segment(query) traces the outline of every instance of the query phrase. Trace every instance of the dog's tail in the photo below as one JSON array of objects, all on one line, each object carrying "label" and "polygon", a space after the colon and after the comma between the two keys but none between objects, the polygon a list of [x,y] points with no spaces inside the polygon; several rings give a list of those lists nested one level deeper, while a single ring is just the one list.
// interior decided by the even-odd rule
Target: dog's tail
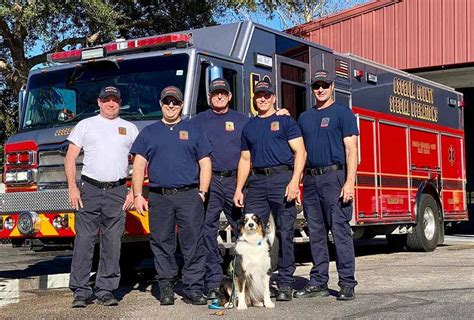
[{"label": "dog's tail", "polygon": [[271,214],[270,212],[268,223],[267,222],[266,236],[269,242],[270,246],[272,246],[274,242],[276,231],[276,227],[272,212]]}]

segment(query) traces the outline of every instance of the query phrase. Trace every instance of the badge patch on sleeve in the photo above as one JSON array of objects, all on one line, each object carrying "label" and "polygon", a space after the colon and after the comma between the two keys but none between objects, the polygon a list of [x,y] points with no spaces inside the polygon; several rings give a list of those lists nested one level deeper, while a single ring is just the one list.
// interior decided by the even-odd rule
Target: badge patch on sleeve
[{"label": "badge patch on sleeve", "polygon": [[234,123],[231,121],[226,121],[225,124],[225,130],[230,132],[233,131],[234,131]]},{"label": "badge patch on sleeve", "polygon": [[330,119],[331,118],[322,118],[320,128],[321,126],[323,128],[328,127]]},{"label": "badge patch on sleeve", "polygon": [[127,131],[125,127],[118,127],[118,133],[121,135],[126,135],[127,133]]},{"label": "badge patch on sleeve", "polygon": [[188,131],[179,131],[179,139],[182,140],[188,140],[189,138]]},{"label": "badge patch on sleeve", "polygon": [[279,131],[279,121],[275,121],[271,123],[271,131]]}]

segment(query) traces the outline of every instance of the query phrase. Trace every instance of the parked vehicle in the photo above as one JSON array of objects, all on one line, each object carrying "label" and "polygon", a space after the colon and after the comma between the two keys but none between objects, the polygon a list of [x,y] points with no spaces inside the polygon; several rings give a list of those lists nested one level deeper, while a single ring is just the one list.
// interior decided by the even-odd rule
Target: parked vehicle
[{"label": "parked vehicle", "polygon": [[[104,84],[113,84],[123,92],[122,118],[135,122],[140,129],[162,117],[158,101],[160,92],[165,86],[174,85],[182,89],[185,97],[184,116],[190,117],[208,108],[208,87],[211,80],[219,76],[227,79],[233,91],[232,108],[249,115],[255,113],[251,98],[255,82],[267,78],[275,85],[278,107],[286,107],[295,118],[313,105],[310,81],[311,72],[323,68],[332,73],[336,80],[335,101],[352,109],[357,117],[360,131],[359,144],[359,161],[352,224],[355,238],[385,234],[390,244],[417,250],[432,251],[443,241],[444,225],[467,219],[465,184],[465,155],[463,125],[463,95],[450,88],[353,55],[337,53],[328,48],[249,22],[243,22],[139,39],[112,42],[100,46],[55,53],[49,56],[50,66],[30,72],[27,85],[21,95],[19,131],[5,143],[5,168],[4,179],[7,193],[0,195],[0,238],[9,238],[18,246],[26,240],[37,248],[50,244],[71,244],[74,236],[74,212],[67,202],[67,187],[63,163],[68,144],[66,138],[78,121],[97,114],[96,96]],[[149,233],[148,220],[132,210],[127,212],[124,241],[144,241]],[[295,228],[295,242],[308,242],[305,220],[300,212]],[[220,239],[223,247],[231,246],[232,242],[226,221],[222,218]]]}]

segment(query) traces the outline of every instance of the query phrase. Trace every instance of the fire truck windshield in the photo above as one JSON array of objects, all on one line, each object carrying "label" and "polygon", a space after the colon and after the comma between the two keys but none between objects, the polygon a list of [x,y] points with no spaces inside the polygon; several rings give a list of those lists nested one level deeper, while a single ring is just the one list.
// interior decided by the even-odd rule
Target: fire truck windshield
[{"label": "fire truck windshield", "polygon": [[160,119],[162,114],[159,102],[159,96],[162,89],[169,85],[174,85],[184,90],[189,57],[186,53],[167,56],[144,57],[117,61],[101,61],[78,65],[74,64],[69,68],[46,72],[41,72],[31,76],[28,83],[26,107],[23,114],[22,129],[27,130],[57,126],[75,123],[85,118],[98,114],[97,96],[101,88],[106,85],[116,86],[121,91],[122,101],[120,112],[121,117],[128,120],[145,120]]}]

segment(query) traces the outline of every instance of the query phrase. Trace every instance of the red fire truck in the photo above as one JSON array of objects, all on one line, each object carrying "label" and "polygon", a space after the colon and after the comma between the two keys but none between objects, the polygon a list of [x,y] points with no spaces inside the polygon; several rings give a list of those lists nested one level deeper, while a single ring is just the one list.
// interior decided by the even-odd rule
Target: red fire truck
[{"label": "red fire truck", "polygon": [[[162,117],[158,101],[159,93],[165,86],[174,85],[181,88],[185,96],[184,117],[190,117],[208,108],[208,89],[210,81],[219,76],[228,80],[234,93],[231,107],[250,116],[255,112],[252,103],[253,86],[259,80],[268,79],[275,85],[278,107],[286,107],[295,118],[314,103],[310,87],[310,74],[321,67],[330,71],[336,78],[335,101],[352,109],[357,116],[360,131],[359,144],[359,163],[352,224],[355,238],[384,234],[390,244],[429,252],[442,242],[446,224],[467,219],[465,195],[465,163],[463,131],[463,98],[461,94],[448,87],[351,55],[337,53],[328,48],[249,22],[243,22],[145,38],[118,41],[94,47],[54,53],[48,57],[48,66],[31,71],[25,88],[20,95],[19,131],[5,143],[5,168],[3,177],[7,192],[0,195],[0,238],[9,238],[15,246],[26,241],[36,247],[51,244],[72,243],[74,235],[74,211],[69,207],[63,163],[68,144],[66,138],[77,122],[98,112],[96,104],[97,93],[104,84],[114,84],[124,93],[121,117],[136,123],[140,129]],[[124,240],[146,240],[149,230],[147,219],[133,211],[127,212]],[[301,213],[295,226],[296,242],[308,241],[304,219]],[[230,232],[223,218],[220,235],[223,246],[231,246]]]}]

